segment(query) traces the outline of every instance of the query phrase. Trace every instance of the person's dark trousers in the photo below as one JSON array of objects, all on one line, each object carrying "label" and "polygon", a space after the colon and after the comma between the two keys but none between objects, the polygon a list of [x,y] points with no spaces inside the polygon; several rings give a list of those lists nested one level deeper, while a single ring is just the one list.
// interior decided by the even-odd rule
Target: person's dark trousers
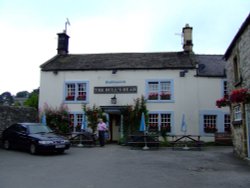
[{"label": "person's dark trousers", "polygon": [[105,144],[105,131],[99,131],[99,140],[100,146],[104,146]]}]

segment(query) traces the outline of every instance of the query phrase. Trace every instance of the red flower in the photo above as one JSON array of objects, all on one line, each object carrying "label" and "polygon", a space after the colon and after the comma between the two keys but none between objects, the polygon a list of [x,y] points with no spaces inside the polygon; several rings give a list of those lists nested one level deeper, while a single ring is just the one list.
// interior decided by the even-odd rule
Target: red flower
[{"label": "red flower", "polygon": [[219,108],[224,107],[230,105],[230,102],[227,95],[226,95],[222,98],[217,100],[216,102],[216,106]]},{"label": "red flower", "polygon": [[66,97],[66,100],[74,100],[74,96],[73,96],[70,95]]},{"label": "red flower", "polygon": [[171,98],[171,94],[167,92],[163,92],[160,94],[161,98],[161,99],[165,99],[169,100]]},{"label": "red flower", "polygon": [[244,88],[240,88],[242,89],[237,89],[232,91],[230,95],[230,100],[232,103],[236,103],[247,102],[250,100],[250,94],[248,93],[248,89]]},{"label": "red flower", "polygon": [[78,96],[77,99],[78,100],[86,100],[86,95],[84,94],[82,94]]},{"label": "red flower", "polygon": [[148,99],[152,99],[150,100],[154,99],[158,99],[158,93],[150,93],[148,97]]}]

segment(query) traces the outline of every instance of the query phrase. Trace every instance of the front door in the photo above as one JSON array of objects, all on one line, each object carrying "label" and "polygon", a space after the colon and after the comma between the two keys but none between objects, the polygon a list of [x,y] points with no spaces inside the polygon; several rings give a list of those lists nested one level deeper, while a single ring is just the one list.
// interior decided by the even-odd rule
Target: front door
[{"label": "front door", "polygon": [[120,125],[120,114],[110,114],[110,141],[113,142],[111,141],[115,142],[119,141],[120,133],[119,135]]},{"label": "front door", "polygon": [[247,150],[248,158],[250,158],[250,104],[246,104],[245,106],[246,120],[246,124],[247,130],[246,128],[247,132]]}]

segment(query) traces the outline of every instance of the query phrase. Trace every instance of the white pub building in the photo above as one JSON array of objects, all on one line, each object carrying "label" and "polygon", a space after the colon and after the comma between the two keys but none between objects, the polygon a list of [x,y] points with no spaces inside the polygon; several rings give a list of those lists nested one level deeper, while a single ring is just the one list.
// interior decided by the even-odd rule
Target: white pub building
[{"label": "white pub building", "polygon": [[201,55],[193,53],[192,28],[187,24],[183,29],[183,51],[176,52],[132,53],[77,54],[68,54],[68,44],[69,36],[64,32],[58,34],[58,54],[48,61],[41,65],[39,108],[41,111],[46,103],[50,106],[55,108],[63,104],[67,105],[71,116],[71,120],[75,126],[82,122],[83,113],[82,106],[85,104],[90,107],[94,105],[101,107],[105,112],[109,118],[109,127],[111,135],[110,141],[118,141],[121,135],[122,117],[121,109],[128,105],[133,105],[136,98],[140,98],[143,95],[147,100],[146,104],[149,112],[149,126],[157,126],[159,130],[163,124],[171,127],[168,134],[173,135],[183,134],[181,131],[181,120],[184,113],[187,126],[187,134],[196,135],[200,135],[202,140],[213,141],[215,131],[220,132],[228,132],[230,125],[230,117],[229,108],[218,108],[216,105],[216,100],[224,96],[227,91],[227,87],[225,71],[225,62],[222,55]]}]

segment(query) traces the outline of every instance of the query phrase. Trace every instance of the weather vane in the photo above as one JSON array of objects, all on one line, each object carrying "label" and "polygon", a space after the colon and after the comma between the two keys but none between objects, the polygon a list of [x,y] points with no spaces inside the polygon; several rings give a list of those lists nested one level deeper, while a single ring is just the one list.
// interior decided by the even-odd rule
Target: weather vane
[{"label": "weather vane", "polygon": [[65,27],[64,33],[67,33],[67,25],[70,26],[70,23],[68,18],[66,18]]}]

